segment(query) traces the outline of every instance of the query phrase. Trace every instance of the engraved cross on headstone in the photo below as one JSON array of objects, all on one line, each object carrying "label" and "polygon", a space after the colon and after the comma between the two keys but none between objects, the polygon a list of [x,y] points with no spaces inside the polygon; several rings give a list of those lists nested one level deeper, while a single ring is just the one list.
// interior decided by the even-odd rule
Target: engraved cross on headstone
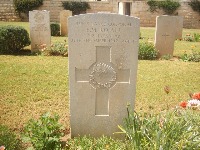
[{"label": "engraved cross on headstone", "polygon": [[112,87],[116,84],[123,83],[130,83],[130,69],[118,69],[111,61],[111,47],[107,46],[96,46],[96,62],[91,65],[88,69],[79,69],[75,68],[76,83],[77,82],[81,83],[85,82],[89,82],[90,85],[96,90],[95,111],[95,115],[98,116],[109,116],[109,92]]},{"label": "engraved cross on headstone", "polygon": [[166,38],[170,36],[170,35],[166,33],[162,35],[165,39],[165,44],[166,42]]}]

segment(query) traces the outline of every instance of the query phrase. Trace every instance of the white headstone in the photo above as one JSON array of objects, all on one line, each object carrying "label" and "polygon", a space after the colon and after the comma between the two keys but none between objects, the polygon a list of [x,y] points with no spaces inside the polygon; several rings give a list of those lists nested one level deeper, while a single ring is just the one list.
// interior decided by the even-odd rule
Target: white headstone
[{"label": "white headstone", "polygon": [[60,17],[61,31],[61,35],[64,36],[68,35],[68,19],[71,15],[72,17],[72,11],[68,10],[62,10],[60,13]]},{"label": "white headstone", "polygon": [[103,14],[100,13],[96,14],[90,14],[75,16],[69,18],[69,64],[70,96],[70,110],[71,116],[70,120],[71,124],[71,133],[72,137],[80,135],[90,135],[96,137],[103,135],[113,136],[113,133],[119,131],[118,125],[122,124],[123,120],[127,115],[126,105],[130,103],[132,109],[133,109],[135,97],[138,54],[139,32],[139,19],[132,17],[114,14]]},{"label": "white headstone", "polygon": [[182,35],[183,25],[183,16],[173,16],[173,17],[175,20],[175,25],[176,33],[176,37],[174,38],[178,39],[182,39]]},{"label": "white headstone", "polygon": [[51,43],[51,39],[50,22],[50,18],[49,11],[48,11],[32,10],[34,11],[29,11],[29,16],[30,30],[31,46],[31,50],[33,51],[37,51],[43,47],[46,46],[48,48],[50,48]]},{"label": "white headstone", "polygon": [[173,16],[157,16],[156,20],[156,24],[155,41],[155,46],[156,48],[159,52],[159,56],[169,55],[173,56],[174,46],[174,42],[176,38],[177,30],[175,26],[176,26],[176,22]]}]

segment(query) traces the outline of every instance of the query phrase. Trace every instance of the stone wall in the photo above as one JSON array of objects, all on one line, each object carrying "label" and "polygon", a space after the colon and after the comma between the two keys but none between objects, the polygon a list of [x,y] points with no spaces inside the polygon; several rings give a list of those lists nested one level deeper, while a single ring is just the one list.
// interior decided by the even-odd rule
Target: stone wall
[{"label": "stone wall", "polygon": [[200,14],[198,12],[194,12],[190,6],[189,6],[187,2],[182,2],[181,4],[181,8],[179,8],[178,13],[180,16],[184,16],[184,20],[183,25],[184,28],[195,28],[200,29]]},{"label": "stone wall", "polygon": [[[42,10],[48,10],[50,11],[51,21],[54,22],[59,22],[60,18],[60,11],[63,10],[62,3],[62,1],[69,1],[67,0],[45,0],[43,4],[44,5],[37,9]],[[99,1],[92,1],[94,2],[89,2],[89,4],[91,8],[91,9],[88,10],[87,13],[91,13],[104,12],[113,12],[113,7],[111,2]]]},{"label": "stone wall", "polygon": [[[132,5],[132,9],[131,14],[133,16],[139,17],[140,19],[141,26],[146,27],[154,27],[156,23],[156,17],[160,15],[165,15],[163,11],[162,10],[158,10],[158,12],[153,12],[153,13],[148,10],[149,8],[145,1],[133,1]],[[190,6],[188,5],[188,1],[190,0],[186,0],[180,2],[181,5],[176,12],[176,13],[178,16],[182,16],[184,17],[184,21],[183,26],[185,28],[195,28],[200,29],[200,14],[199,16],[198,12],[194,12]]]},{"label": "stone wall", "polygon": [[103,2],[99,1],[94,1],[96,2],[89,2],[89,6],[90,4],[91,9],[87,10],[87,13],[93,13],[104,12],[108,12],[113,13],[113,3],[112,2],[108,2],[102,1]]},{"label": "stone wall", "polygon": [[[146,0],[133,1],[127,0],[110,0],[106,1],[89,1],[89,3],[91,7],[91,9],[87,10],[87,13],[107,12],[114,13],[118,13],[118,3],[121,2],[130,2],[131,4],[131,16],[139,17],[141,26],[146,27],[155,27],[156,21],[156,16],[162,15],[165,13],[160,10],[157,12],[152,13],[148,11],[149,7],[146,2]],[[187,2],[191,0],[180,0],[181,6],[177,11],[177,14],[184,17],[184,28],[196,28],[200,29],[200,15],[196,12],[194,12]],[[0,21],[18,21],[20,20],[18,16],[16,14],[13,7],[13,0],[0,0]],[[49,10],[50,12],[51,21],[54,22],[59,22],[60,18],[60,11],[63,10],[62,3],[62,1],[69,1],[67,0],[44,0],[44,5],[37,9],[42,10]]]},{"label": "stone wall", "polygon": [[50,11],[50,16],[51,22],[59,22],[60,18],[60,11],[63,10],[64,10],[62,6],[62,1],[65,1],[63,0],[44,0],[43,5],[37,9],[42,10],[46,10]]},{"label": "stone wall", "polygon": [[20,21],[20,19],[18,15],[15,11],[13,4],[13,0],[0,0],[0,21]]}]

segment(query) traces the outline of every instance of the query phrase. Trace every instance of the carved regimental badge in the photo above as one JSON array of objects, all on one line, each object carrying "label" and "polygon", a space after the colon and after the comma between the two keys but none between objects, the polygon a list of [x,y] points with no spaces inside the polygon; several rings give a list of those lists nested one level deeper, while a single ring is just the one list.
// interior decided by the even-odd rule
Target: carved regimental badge
[{"label": "carved regimental badge", "polygon": [[114,65],[108,64],[110,65],[103,63],[96,63],[90,67],[92,67],[92,70],[89,76],[89,81],[90,85],[94,87],[95,88],[110,88],[116,84],[117,76],[117,74],[113,66]]}]

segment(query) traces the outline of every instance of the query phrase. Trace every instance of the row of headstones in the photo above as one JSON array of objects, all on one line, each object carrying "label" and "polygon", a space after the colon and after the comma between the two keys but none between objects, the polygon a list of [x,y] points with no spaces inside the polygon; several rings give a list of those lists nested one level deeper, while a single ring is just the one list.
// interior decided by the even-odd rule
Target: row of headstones
[{"label": "row of headstones", "polygon": [[[138,52],[140,28],[139,18],[115,14],[105,13],[99,13],[95,14],[88,14],[71,17],[68,20],[69,66],[70,115],[71,133],[72,137],[80,135],[90,135],[96,137],[103,135],[113,136],[113,133],[118,131],[117,125],[123,124],[123,118],[127,116],[127,104],[129,104],[132,111],[135,102],[136,82],[138,59]],[[179,31],[181,27],[181,22],[178,17],[162,16],[157,17],[156,32],[156,45],[160,51],[165,45],[165,50],[173,50],[172,42],[181,35],[182,29]],[[31,11],[30,16],[31,38],[33,47],[38,44],[50,44],[50,29],[49,24],[50,20],[48,11]]]},{"label": "row of headstones", "polygon": [[[160,57],[165,55],[169,55],[173,56],[174,46],[174,41],[177,39],[181,39],[182,37],[183,21],[183,17],[179,16],[158,16],[156,20],[155,46],[158,51],[159,50]],[[34,11],[30,11],[29,15],[30,29],[31,43],[31,47],[32,51],[36,51],[40,49],[42,44],[43,46],[44,44],[49,48],[51,44],[50,26],[50,22],[49,11],[40,11],[36,10]],[[61,35],[65,35],[64,36],[68,34],[68,30],[67,21],[70,16],[72,16],[72,12],[68,10],[64,10],[60,12],[60,13]],[[92,25],[91,28],[92,30]]]}]

